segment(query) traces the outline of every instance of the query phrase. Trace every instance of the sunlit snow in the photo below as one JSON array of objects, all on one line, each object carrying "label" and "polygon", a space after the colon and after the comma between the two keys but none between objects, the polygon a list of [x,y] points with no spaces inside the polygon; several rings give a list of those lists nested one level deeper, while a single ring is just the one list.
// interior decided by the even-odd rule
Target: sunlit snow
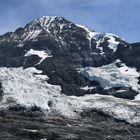
[{"label": "sunlit snow", "polygon": [[[84,109],[92,109],[99,110],[113,117],[118,119],[125,120],[128,122],[132,123],[136,122],[140,122],[140,107],[139,109],[140,103],[138,102],[130,101],[122,99],[118,99],[114,97],[95,94],[96,95],[87,95],[80,97],[71,96],[67,96],[61,93],[61,87],[56,85],[51,85],[47,83],[48,77],[44,75],[41,75],[41,72],[34,68],[29,68],[25,69],[21,68],[0,68],[0,81],[2,84],[2,88],[4,92],[4,95],[0,103],[0,108],[6,108],[13,105],[19,104],[28,108],[29,108],[36,105],[36,106],[41,108],[43,112],[47,115],[47,113],[54,113],[52,112],[58,113],[67,117],[69,117],[73,118],[78,117],[80,112]],[[51,101],[51,107],[49,104]]]},{"label": "sunlit snow", "polygon": [[26,56],[37,55],[41,58],[43,58],[40,60],[40,64],[45,58],[49,57],[53,57],[50,55],[49,55],[44,51],[36,50],[31,49],[24,55]]},{"label": "sunlit snow", "polygon": [[113,50],[114,53],[117,49],[117,45],[118,47],[119,42],[114,39],[117,37],[119,37],[113,34],[107,33],[102,33],[94,32],[94,31],[89,29],[89,28],[82,25],[79,25],[77,24],[78,27],[82,28],[86,31],[88,35],[87,37],[89,40],[90,46],[91,48],[92,43],[91,45],[91,40],[94,39],[95,39],[97,43],[96,48],[99,49],[100,49],[102,55],[104,53],[103,50],[102,46],[99,45],[103,42],[104,42],[105,37],[106,38],[109,38],[108,43],[109,43],[108,47],[112,50]]},{"label": "sunlit snow", "polygon": [[121,61],[119,60],[117,60],[117,61],[111,64],[100,67],[94,68],[96,67],[91,67],[81,68],[80,71],[83,75],[91,80],[95,80],[99,82],[101,86],[105,89],[108,89],[114,87],[130,87],[134,90],[139,92],[140,90],[140,85],[138,83],[138,78],[140,75],[140,73],[137,72],[135,68],[128,67],[124,64],[121,64],[121,67],[117,67],[116,64],[117,63]]}]

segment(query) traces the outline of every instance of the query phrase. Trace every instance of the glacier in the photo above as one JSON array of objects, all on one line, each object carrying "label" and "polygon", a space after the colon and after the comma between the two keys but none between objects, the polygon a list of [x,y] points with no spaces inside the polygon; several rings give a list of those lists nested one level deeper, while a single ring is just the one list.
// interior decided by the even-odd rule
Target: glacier
[{"label": "glacier", "polygon": [[[79,97],[71,96],[67,96],[62,93],[61,92],[61,86],[57,85],[52,85],[47,82],[48,78],[48,76],[44,75],[42,75],[42,71],[35,69],[37,68],[30,67],[32,68],[23,69],[22,67],[16,68],[9,68],[1,67],[0,70],[0,80],[4,94],[2,99],[0,103],[0,109],[8,109],[10,106],[19,105],[23,106],[27,108],[31,108],[32,106],[36,106],[40,108],[44,113],[45,114],[57,113],[69,118],[76,118],[80,117],[80,113],[85,109],[92,109],[101,111],[117,119],[124,120],[127,122],[132,123],[140,122],[140,107],[139,109],[140,103],[137,101],[132,101],[124,99],[118,99],[114,97],[110,96],[101,95],[97,94],[93,95],[86,95]],[[49,105],[50,103],[51,101],[51,106]]]},{"label": "glacier", "polygon": [[[132,68],[127,66],[119,60],[116,60],[116,61],[108,65],[107,65],[100,67],[90,67],[80,68],[78,71],[90,80],[92,81],[95,80],[99,82],[102,88],[106,90],[111,88],[114,87],[129,87],[138,92],[140,91],[140,85],[138,83],[138,78],[140,75],[139,71],[138,73],[136,69],[137,68]],[[120,63],[121,66],[119,67],[115,64]]]}]

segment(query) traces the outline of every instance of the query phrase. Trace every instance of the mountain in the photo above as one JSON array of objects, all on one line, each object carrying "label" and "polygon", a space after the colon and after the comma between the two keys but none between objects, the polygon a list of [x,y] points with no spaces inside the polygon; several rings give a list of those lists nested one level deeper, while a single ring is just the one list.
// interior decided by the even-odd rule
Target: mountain
[{"label": "mountain", "polygon": [[0,127],[0,139],[35,139],[39,140],[66,139],[82,140],[87,139],[139,139],[140,137],[139,133],[140,113],[139,109],[140,105],[140,97],[139,93],[140,89],[140,43],[136,43],[130,44],[114,34],[106,33],[99,33],[84,26],[75,24],[62,17],[50,17],[46,16],[34,20],[29,23],[23,28],[19,28],[14,32],[9,32],[0,36]]}]

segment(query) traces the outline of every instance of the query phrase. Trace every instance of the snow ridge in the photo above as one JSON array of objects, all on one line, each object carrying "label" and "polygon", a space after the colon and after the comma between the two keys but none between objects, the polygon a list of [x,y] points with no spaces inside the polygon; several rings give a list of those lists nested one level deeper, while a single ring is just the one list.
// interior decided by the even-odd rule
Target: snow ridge
[{"label": "snow ridge", "polygon": [[118,44],[119,44],[119,41],[116,41],[116,38],[120,38],[119,37],[113,34],[107,33],[99,33],[89,29],[89,28],[82,25],[75,24],[77,25],[77,26],[84,29],[87,33],[87,37],[89,41],[89,45],[91,49],[92,43],[92,39],[96,40],[97,43],[96,48],[100,50],[102,55],[103,54],[104,54],[102,46],[99,45],[104,42],[107,37],[108,39],[108,43],[109,43],[108,47],[112,50],[114,51],[112,52],[116,52]]}]

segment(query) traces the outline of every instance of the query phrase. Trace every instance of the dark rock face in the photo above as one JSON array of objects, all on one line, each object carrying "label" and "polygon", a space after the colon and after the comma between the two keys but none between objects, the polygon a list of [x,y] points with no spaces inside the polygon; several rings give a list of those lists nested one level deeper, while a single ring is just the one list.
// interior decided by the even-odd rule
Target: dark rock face
[{"label": "dark rock face", "polygon": [[0,84],[0,101],[3,95],[3,91],[1,83]]},{"label": "dark rock face", "polygon": [[134,67],[135,67],[139,70],[137,71],[140,71],[140,55],[139,57],[140,51],[140,43],[133,43],[135,44],[131,44],[127,47],[121,46],[121,45],[119,46],[117,51],[116,53],[118,58],[120,59],[128,65]]},{"label": "dark rock face", "polygon": [[28,111],[18,110],[16,111],[0,111],[0,139],[5,140],[19,140],[17,139],[24,140],[38,140],[42,139],[53,140],[86,140],[84,139],[91,140],[113,140],[123,140],[130,139],[139,140],[140,138],[140,132],[139,125],[133,125],[125,124],[124,122],[120,122],[102,114],[101,112],[97,112],[92,110],[87,111],[87,110],[82,112],[81,115],[82,117],[78,119],[72,120],[74,119],[68,119],[61,116],[55,115],[46,117],[42,114],[36,111]]},{"label": "dark rock face", "polygon": [[40,59],[40,57],[36,55],[33,55],[29,56],[25,58],[24,57],[23,64],[24,69],[25,68],[33,66],[37,64]]},{"label": "dark rock face", "polygon": [[115,88],[109,89],[108,92],[109,95],[112,95],[116,97],[121,98],[133,100],[135,97],[135,96],[139,94],[139,93],[135,91],[130,88],[124,87],[117,87]]},{"label": "dark rock face", "polygon": [[85,93],[85,91],[80,89],[80,87],[83,87],[87,85],[87,80],[73,68],[73,66],[69,64],[69,61],[64,57],[65,58],[60,57],[56,57],[58,58],[47,59],[39,65],[38,64],[37,69],[43,70],[43,74],[47,74],[49,77],[49,78],[48,82],[52,84],[59,85],[63,86],[62,87],[62,93],[66,94],[67,95],[74,95],[78,96],[86,94]]}]

